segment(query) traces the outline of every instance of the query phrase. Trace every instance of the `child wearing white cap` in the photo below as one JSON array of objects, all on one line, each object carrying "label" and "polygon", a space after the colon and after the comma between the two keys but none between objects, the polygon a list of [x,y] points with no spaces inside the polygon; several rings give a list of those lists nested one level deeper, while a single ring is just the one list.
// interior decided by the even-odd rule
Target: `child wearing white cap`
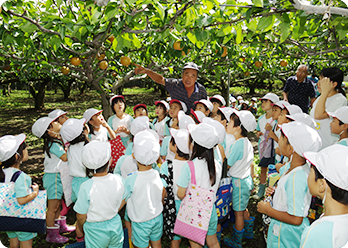
[{"label": "child wearing white cap", "polygon": [[130,130],[131,122],[133,121],[133,117],[126,113],[125,114],[126,107],[126,103],[123,95],[115,95],[110,98],[110,105],[112,110],[114,114],[109,117],[107,122],[108,124],[114,131],[117,137],[119,135],[121,139],[124,146],[125,146],[126,148],[130,141]]},{"label": "child wearing white cap", "polygon": [[44,142],[44,147],[43,147],[45,159],[44,160],[44,167],[43,186],[47,191],[47,198],[48,200],[46,218],[47,234],[46,241],[53,243],[64,243],[69,240],[67,237],[61,236],[56,232],[60,230],[60,225],[55,223],[55,219],[60,219],[60,205],[63,193],[62,183],[59,170],[60,164],[67,161],[67,155],[65,151],[64,144],[59,133],[62,126],[59,122],[54,119],[47,117],[41,117],[32,125],[32,133],[39,138],[43,138]]},{"label": "child wearing white cap", "polygon": [[69,119],[67,116],[67,112],[64,111],[59,109],[56,109],[52,111],[48,114],[48,117],[54,119],[60,123],[62,125],[63,125],[65,121]]},{"label": "child wearing white cap", "polygon": [[268,202],[260,201],[257,206],[258,211],[267,215],[272,218],[268,231],[267,240],[267,247],[300,247],[301,235],[303,231],[310,224],[307,218],[311,200],[311,196],[308,187],[307,180],[310,169],[303,155],[304,152],[311,151],[316,152],[320,150],[322,142],[318,133],[312,128],[300,122],[292,122],[281,126],[281,135],[279,139],[279,145],[282,155],[289,157],[290,161],[280,169],[280,177],[277,188],[274,191],[274,187],[268,187],[266,193],[268,196],[274,193],[273,200],[273,206]]},{"label": "child wearing white cap", "polygon": [[153,120],[152,125],[154,128],[154,129],[158,134],[160,138],[160,143],[161,145],[164,138],[164,137],[170,135],[169,132],[168,125],[167,127],[166,122],[170,119],[167,115],[169,110],[169,105],[166,101],[162,100],[160,101],[156,101],[155,104],[155,113],[157,117]]},{"label": "child wearing white cap", "polygon": [[323,215],[303,231],[301,239],[301,248],[320,247],[346,247],[348,242],[348,185],[347,181],[348,173],[348,147],[336,144],[323,149],[319,153],[313,152],[305,152],[304,156],[311,164],[311,169],[308,178],[308,185],[311,195],[319,197],[324,200],[323,201],[325,211]]},{"label": "child wearing white cap", "polygon": [[93,173],[93,177],[82,184],[81,185],[77,200],[74,209],[76,211],[78,224],[84,228],[86,247],[123,247],[124,238],[121,218],[118,213],[124,204],[123,198],[124,190],[123,178],[118,175],[108,173],[108,168],[111,163],[111,147],[109,142],[93,141],[83,147],[82,154],[82,162],[86,167],[88,172]]},{"label": "child wearing white cap", "polygon": [[[214,127],[206,123],[201,123],[197,125],[191,124],[187,127],[190,134],[190,140],[189,147],[191,147],[192,153],[191,159],[194,165],[194,168],[196,180],[196,185],[211,190],[215,191],[214,198],[215,203],[215,195],[219,186],[222,170],[221,164],[214,160],[214,155],[213,148],[218,144],[219,140],[218,134]],[[182,200],[185,196],[186,189],[189,185],[191,181],[191,171],[188,163],[185,163],[182,168],[177,183],[178,188],[177,195]],[[218,240],[216,235],[218,219],[215,206],[214,204],[210,220],[209,227],[206,238],[206,244],[210,247],[219,247]],[[197,243],[189,240],[191,247],[197,247]]]},{"label": "child wearing white cap", "polygon": [[231,109],[232,108],[237,109],[238,105],[237,107],[237,99],[235,97],[231,96],[230,96],[230,102],[229,100],[230,104]]},{"label": "child wearing white cap", "polygon": [[154,170],[151,165],[156,162],[160,155],[159,151],[160,148],[158,140],[150,130],[146,130],[138,133],[134,136],[133,156],[137,162],[138,166],[138,172],[127,177],[125,183],[125,192],[123,198],[127,203],[127,212],[129,217],[132,222],[132,241],[135,246],[140,247],[148,247],[149,241],[150,241],[152,247],[161,247],[161,238],[163,231],[163,219],[162,214],[163,206],[162,202],[165,191],[160,177],[158,171]]},{"label": "child wearing white cap", "polygon": [[339,137],[338,144],[348,146],[348,106],[343,106],[338,109],[333,113],[327,113],[333,118],[330,124],[331,133],[335,134],[340,136]]},{"label": "child wearing white cap", "polygon": [[232,197],[232,204],[236,220],[233,229],[233,235],[232,239],[228,238],[223,239],[225,244],[231,247],[241,247],[243,235],[249,239],[253,238],[254,217],[250,217],[247,207],[250,195],[253,188],[253,180],[251,174],[253,167],[252,165],[254,157],[253,147],[247,136],[248,132],[254,131],[256,127],[256,122],[255,118],[250,111],[244,110],[240,111],[235,111],[231,116],[225,132],[235,135],[235,141],[230,150],[229,155],[227,158],[228,174],[232,179],[233,188]]},{"label": "child wearing white cap", "polygon": [[[37,197],[39,189],[38,185],[35,183],[32,184],[32,181],[30,177],[19,169],[21,163],[28,160],[28,152],[26,148],[25,140],[26,138],[25,134],[20,134],[16,136],[10,135],[1,136],[0,141],[0,183],[4,183],[15,182],[15,196],[19,204],[22,205],[27,203],[31,201]],[[10,239],[10,247],[25,247],[32,248],[33,239],[38,234],[29,232],[10,231],[6,233]],[[32,189],[32,193],[28,193]]]},{"label": "child wearing white cap", "polygon": [[252,97],[251,100],[248,110],[253,114],[256,115],[257,111],[257,105],[256,101],[257,103],[257,99],[256,97]]},{"label": "child wearing white cap", "polygon": [[272,156],[272,144],[273,140],[268,137],[268,132],[265,128],[268,122],[272,128],[276,125],[276,121],[272,117],[272,108],[275,103],[279,101],[279,97],[273,93],[267,93],[264,97],[260,98],[262,110],[267,113],[261,116],[260,116],[257,122],[257,128],[256,126],[257,134],[258,139],[259,137],[258,146],[260,157],[260,161],[259,166],[261,167],[260,182],[258,192],[254,197],[254,198],[258,199],[263,196],[265,191],[268,165],[270,164],[274,164],[274,156]]},{"label": "child wearing white cap", "polygon": [[195,111],[199,111],[203,113],[206,116],[210,116],[210,114],[213,110],[213,105],[209,100],[205,99],[200,99],[202,100],[196,101],[194,102],[195,106]]},{"label": "child wearing white cap", "polygon": [[89,137],[87,137],[91,140],[108,141],[108,136],[109,136],[111,140],[115,139],[116,137],[115,133],[105,120],[102,114],[101,114],[103,110],[98,110],[93,108],[89,108],[91,109],[88,109],[84,112],[83,117],[88,125],[90,131],[89,132]]},{"label": "child wearing white cap", "polygon": [[220,108],[226,105],[226,102],[224,98],[220,95],[215,95],[209,98],[209,99],[212,104],[213,104],[213,110],[211,112],[210,117],[213,118],[216,116],[218,109],[219,108]]}]

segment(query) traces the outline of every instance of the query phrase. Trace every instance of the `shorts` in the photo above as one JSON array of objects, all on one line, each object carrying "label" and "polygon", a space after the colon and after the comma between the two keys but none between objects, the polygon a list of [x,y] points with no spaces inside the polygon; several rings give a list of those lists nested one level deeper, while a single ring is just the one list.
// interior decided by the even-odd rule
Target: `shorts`
[{"label": "shorts", "polygon": [[246,210],[249,200],[251,192],[254,186],[253,181],[250,175],[249,176],[243,179],[232,177],[233,190],[232,193],[232,202],[233,210],[236,211],[242,211]]},{"label": "shorts", "polygon": [[273,156],[269,158],[267,158],[263,157],[260,162],[258,166],[263,167],[268,167],[269,164],[274,164],[275,160],[275,157]]},{"label": "shorts", "polygon": [[[178,212],[181,204],[181,200],[175,200],[176,214],[177,216],[178,214]],[[173,239],[174,240],[181,240],[182,236],[178,235],[175,235]]]},{"label": "shorts", "polygon": [[71,182],[72,191],[71,200],[75,203],[77,200],[78,195],[81,184],[89,179],[88,177],[73,177],[72,184]]},{"label": "shorts", "polygon": [[118,213],[116,216],[109,220],[104,221],[100,222],[88,222],[86,221],[83,227],[85,234],[85,242],[87,248],[102,247],[109,247],[122,248],[124,240],[124,234],[122,226],[122,222]]},{"label": "shorts", "polygon": [[213,235],[216,234],[217,230],[218,218],[216,208],[214,203],[213,207],[208,229],[207,236]]},{"label": "shorts", "polygon": [[47,198],[48,200],[59,199],[59,200],[62,199],[63,193],[63,189],[60,176],[60,173],[45,173],[43,177],[43,187],[46,189],[47,193]]},{"label": "shorts", "polygon": [[9,231],[11,232],[6,232],[6,233],[10,239],[14,238],[18,238],[19,241],[27,241],[32,239],[36,237],[37,235],[37,233],[25,232],[13,231]]},{"label": "shorts", "polygon": [[149,243],[149,241],[157,241],[161,239],[163,232],[163,219],[162,212],[160,215],[148,221],[142,222],[132,222],[132,241],[135,246],[140,247],[148,247]]}]

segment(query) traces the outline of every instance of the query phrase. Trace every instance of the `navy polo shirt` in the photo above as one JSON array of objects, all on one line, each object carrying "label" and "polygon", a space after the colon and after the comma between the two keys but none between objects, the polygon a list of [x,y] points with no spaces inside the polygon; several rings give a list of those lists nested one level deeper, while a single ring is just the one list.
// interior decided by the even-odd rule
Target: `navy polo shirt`
[{"label": "navy polo shirt", "polygon": [[187,111],[186,114],[190,114],[190,109],[195,109],[195,107],[194,102],[203,99],[207,99],[207,93],[205,87],[197,82],[195,84],[195,89],[191,96],[189,97],[186,89],[181,79],[165,78],[165,88],[169,93],[171,98],[179,100],[185,103],[187,107]]},{"label": "navy polo shirt", "polygon": [[285,92],[288,94],[288,100],[290,104],[294,104],[299,106],[302,110],[304,113],[308,113],[309,106],[310,100],[309,102],[309,98],[315,98],[316,96],[315,90],[311,82],[306,78],[303,82],[299,83],[296,76],[292,76],[287,79],[285,86],[283,90]]}]

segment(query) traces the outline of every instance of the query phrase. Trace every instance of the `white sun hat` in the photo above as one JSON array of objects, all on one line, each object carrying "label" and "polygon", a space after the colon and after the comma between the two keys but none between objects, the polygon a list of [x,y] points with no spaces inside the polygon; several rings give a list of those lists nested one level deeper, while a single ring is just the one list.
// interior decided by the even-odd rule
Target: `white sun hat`
[{"label": "white sun hat", "polygon": [[215,128],[212,126],[206,123],[201,123],[197,125],[193,124],[188,125],[188,130],[194,142],[205,148],[210,149],[217,145],[219,141],[219,137],[217,132]]},{"label": "white sun hat", "polygon": [[131,126],[130,131],[133,136],[134,136],[139,132],[144,130],[149,129],[149,118],[146,116],[140,116],[136,118],[131,122]]},{"label": "white sun hat", "polygon": [[196,101],[194,103],[196,106],[199,102],[200,103],[204,105],[208,108],[208,110],[212,111],[214,107],[212,103],[208,100],[204,99],[200,99],[202,100]]},{"label": "white sun hat", "polygon": [[344,190],[348,190],[348,147],[338,144],[333,145],[325,148],[318,152],[314,152],[308,151],[304,153],[304,157],[312,164],[316,167],[322,176],[331,183],[337,187]]},{"label": "white sun hat", "polygon": [[83,118],[79,119],[72,118],[69,118],[62,126],[60,130],[60,134],[62,138],[64,143],[70,142],[76,138],[82,133],[84,125],[86,122],[87,121]]},{"label": "white sun hat", "polygon": [[170,109],[170,108],[169,104],[165,101],[163,100],[159,100],[161,101],[155,101],[155,106],[156,106],[160,103],[162,103],[165,107],[167,111]]},{"label": "white sun hat", "polygon": [[68,113],[64,111],[59,109],[54,109],[56,110],[51,111],[48,115],[49,118],[56,119],[65,114],[66,114]]},{"label": "white sun hat", "polygon": [[249,101],[247,100],[243,102],[246,104],[249,105]]},{"label": "white sun hat", "polygon": [[256,97],[252,97],[251,100],[257,102],[257,98]]},{"label": "white sun hat", "polygon": [[220,122],[213,119],[209,117],[205,117],[204,119],[203,117],[202,123],[206,123],[214,127],[216,130],[218,134],[219,138],[219,143],[222,143],[224,140],[226,135],[226,131],[225,128]]},{"label": "white sun hat", "polygon": [[82,152],[82,163],[89,169],[95,170],[100,168],[106,164],[111,158],[111,146],[109,142],[104,142],[96,140],[93,140],[84,146]]},{"label": "white sun hat", "polygon": [[227,120],[228,123],[230,121],[230,117],[235,110],[236,109],[234,109],[230,107],[225,107],[223,108],[219,108],[219,110],[220,110]]},{"label": "white sun hat", "polygon": [[239,101],[243,99],[243,97],[241,96],[237,96],[237,100]]},{"label": "white sun hat", "polygon": [[55,119],[47,117],[41,117],[33,124],[32,129],[32,133],[36,136],[40,138],[41,138],[44,133],[45,133],[49,126]]},{"label": "white sun hat", "polygon": [[329,112],[328,115],[338,119],[339,120],[345,124],[348,124],[348,106],[343,106],[339,108],[334,112]]},{"label": "white sun hat", "polygon": [[222,104],[222,106],[225,106],[226,104],[226,102],[224,98],[220,95],[215,95],[211,97],[210,96],[209,100],[215,99],[219,100]]},{"label": "white sun hat", "polygon": [[235,98],[231,96],[230,97],[230,103],[236,102],[237,101],[236,98]]},{"label": "white sun hat", "polygon": [[150,133],[148,129],[143,131],[139,132],[135,135],[133,143],[133,153],[136,160],[137,161],[141,164],[146,165],[151,165],[156,162],[160,155],[160,146],[158,141],[151,131]]},{"label": "white sun hat", "polygon": [[109,101],[110,103],[110,105],[112,105],[112,101],[116,98],[122,98],[124,101],[124,96],[122,95],[115,95],[111,97]]},{"label": "white sun hat", "polygon": [[170,131],[171,134],[174,139],[177,146],[180,151],[186,154],[189,154],[189,149],[188,144],[189,138],[189,134],[188,130],[181,129],[177,130],[173,128],[171,128]]},{"label": "white sun hat", "polygon": [[246,110],[243,110],[239,111],[234,111],[235,113],[239,118],[241,122],[241,123],[248,132],[251,132],[255,130],[257,125],[256,120],[254,116],[250,111]]},{"label": "white sun hat", "polygon": [[184,111],[180,110],[178,113],[178,123],[179,129],[183,129],[187,130],[187,126],[190,124],[195,124],[194,120],[188,115],[186,115]]},{"label": "white sun hat", "polygon": [[11,158],[17,151],[20,145],[25,141],[26,137],[27,136],[23,133],[20,134],[15,136],[13,135],[6,135],[1,137],[0,140],[0,162],[4,162]]},{"label": "white sun hat", "polygon": [[289,106],[290,104],[290,103],[284,100],[281,100],[277,102],[274,104],[282,109],[284,109],[285,106]]},{"label": "white sun hat", "polygon": [[284,105],[284,109],[285,108],[288,110],[289,114],[289,115],[293,115],[297,113],[303,113],[302,109],[298,106],[293,104],[291,105]]},{"label": "white sun hat", "polygon": [[313,118],[309,115],[305,113],[297,113],[293,115],[286,115],[287,118],[292,120],[295,121],[301,122],[313,128],[316,128],[316,123]]},{"label": "white sun hat", "polygon": [[272,93],[267,93],[266,95],[259,99],[261,100],[265,99],[269,100],[273,103],[275,103],[279,101],[279,98],[276,94]]},{"label": "white sun hat", "polygon": [[88,123],[93,116],[97,114],[102,112],[104,110],[98,110],[93,108],[89,108],[91,109],[88,109],[84,112],[83,117],[86,121]]},{"label": "white sun hat", "polygon": [[294,149],[294,150],[298,155],[303,156],[303,153],[307,151],[311,151],[316,152],[320,150],[322,145],[322,140],[317,131],[305,124],[301,122],[295,122],[297,121],[288,123],[281,125],[281,129],[288,140],[290,144]]},{"label": "white sun hat", "polygon": [[199,122],[202,122],[202,119],[206,117],[206,115],[200,111],[194,111],[195,115]]},{"label": "white sun hat", "polygon": [[175,99],[171,99],[169,104],[171,105],[171,104],[175,102],[181,105],[182,106],[182,110],[186,113],[187,111],[187,107],[185,103],[179,100]]}]

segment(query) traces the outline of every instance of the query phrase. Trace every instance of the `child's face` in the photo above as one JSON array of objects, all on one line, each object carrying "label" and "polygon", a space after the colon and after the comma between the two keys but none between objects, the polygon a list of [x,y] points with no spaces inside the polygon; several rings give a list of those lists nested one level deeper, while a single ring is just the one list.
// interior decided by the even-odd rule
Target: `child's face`
[{"label": "child's face", "polygon": [[28,151],[26,147],[23,151],[23,152],[22,162],[24,162],[28,160]]},{"label": "child's face", "polygon": [[287,113],[287,110],[283,109],[280,114],[278,118],[278,124],[280,125],[286,123],[290,122],[289,121],[287,117],[286,118]]},{"label": "child's face", "polygon": [[178,103],[174,102],[170,105],[169,116],[172,118],[177,118],[178,114],[178,113],[181,109],[181,105]]},{"label": "child's face", "polygon": [[176,145],[173,145],[172,142],[169,142],[169,147],[170,151],[174,153],[175,155],[176,151]]},{"label": "child's face", "polygon": [[317,196],[318,187],[317,185],[318,181],[319,180],[315,181],[315,172],[313,168],[311,166],[310,171],[310,172],[307,179],[308,187],[311,195],[316,196]]},{"label": "child's face", "polygon": [[65,113],[64,115],[63,115],[59,117],[58,118],[57,120],[61,125],[65,124],[63,123],[69,119]]},{"label": "child's face", "polygon": [[90,121],[89,122],[92,126],[97,127],[101,126],[104,121],[103,115],[100,113],[96,113],[98,114],[93,115]]},{"label": "child's face", "polygon": [[231,134],[235,134],[237,132],[237,128],[239,127],[234,127],[234,120],[231,119],[229,123],[227,123],[226,128],[226,133]]},{"label": "child's face", "polygon": [[214,117],[214,121],[215,120],[219,122],[220,122],[225,128],[227,123],[226,120],[222,120],[222,118],[220,117],[222,117],[220,113],[216,113],[218,114]]},{"label": "child's face", "polygon": [[155,108],[155,110],[156,116],[161,117],[165,115],[166,111],[159,103]]},{"label": "child's face", "polygon": [[282,111],[281,108],[275,105],[272,107],[272,117],[274,120],[278,120],[279,117]]},{"label": "child's face", "polygon": [[217,113],[219,107],[221,106],[218,102],[214,101],[213,103],[212,101],[213,107],[212,113],[213,111],[213,113]]},{"label": "child's face", "polygon": [[342,132],[348,129],[348,124],[344,124],[340,125],[340,121],[335,117],[334,117],[330,124],[331,133],[340,135],[341,133]]},{"label": "child's face", "polygon": [[232,102],[231,104],[234,108],[236,106],[236,102]]},{"label": "child's face", "polygon": [[55,121],[53,121],[50,125],[48,129],[49,132],[47,133],[52,137],[56,137],[59,133],[62,126],[57,120]]},{"label": "child's face", "polygon": [[120,98],[117,102],[117,103],[114,104],[114,110],[116,113],[121,112],[123,113],[125,110],[125,104]]},{"label": "child's face", "polygon": [[135,118],[139,117],[140,116],[148,116],[146,109],[142,107],[140,107],[136,109],[134,113]]},{"label": "child's face", "polygon": [[290,157],[292,154],[292,149],[290,145],[289,146],[288,141],[286,137],[282,134],[281,134],[279,139],[278,142],[279,147],[281,151],[281,154],[287,157]]},{"label": "child's face", "polygon": [[272,108],[272,102],[270,100],[266,99],[262,99],[261,104],[261,106],[262,110],[267,112],[268,111]]},{"label": "child's face", "polygon": [[205,109],[205,108],[204,104],[198,103],[196,106],[196,111],[200,111],[207,116],[208,116],[210,111]]}]

